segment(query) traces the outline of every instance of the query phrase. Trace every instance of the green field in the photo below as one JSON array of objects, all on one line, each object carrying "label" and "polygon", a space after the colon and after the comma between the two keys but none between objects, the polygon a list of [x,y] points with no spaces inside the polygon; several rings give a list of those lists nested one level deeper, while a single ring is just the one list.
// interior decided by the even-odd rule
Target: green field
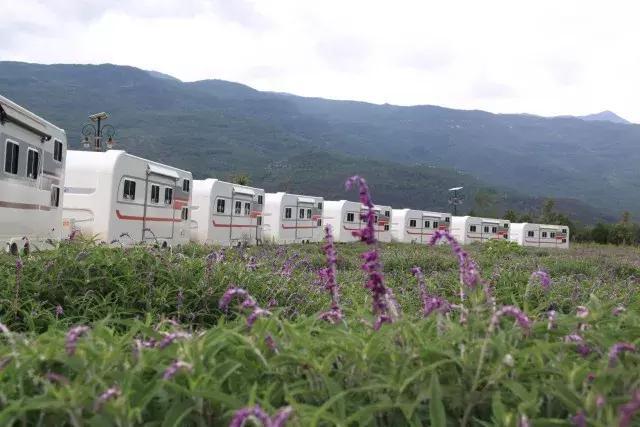
[{"label": "green field", "polygon": [[[360,266],[364,244],[336,245],[343,321],[335,325],[317,318],[330,307],[330,298],[317,273],[326,264],[322,245],[226,249],[222,258],[207,255],[220,250],[192,245],[173,251],[146,247],[110,248],[83,241],[63,242],[58,250],[22,256],[21,266],[12,255],[0,255],[0,321],[8,329],[0,333],[0,425],[190,426],[228,425],[236,410],[258,404],[270,415],[289,404],[293,411],[286,425],[452,425],[592,425],[597,426],[640,425],[640,414],[627,425],[620,415],[632,415],[634,392],[640,388],[640,355],[631,350],[610,357],[610,348],[620,341],[640,346],[640,249],[580,244],[567,251],[526,250],[503,242],[465,248],[477,263],[486,284],[465,290],[464,306],[423,317],[420,288],[410,269],[417,265],[424,271],[428,292],[460,306],[458,261],[447,246],[431,247],[392,244],[379,246],[386,285],[393,290],[400,309],[398,318],[374,331],[370,292],[363,287],[366,276]],[[227,314],[219,309],[219,301],[227,288],[235,285],[247,290],[270,315],[259,317],[251,329],[246,322],[248,310],[234,299]],[[527,330],[506,315],[491,325],[493,316],[504,304],[522,308],[533,324]],[[547,270],[553,282],[547,292],[531,274],[540,269]],[[69,329],[80,324],[90,327],[73,343],[66,342]],[[555,310],[558,316],[549,329],[548,311]],[[165,371],[177,360],[176,372]],[[254,256],[257,268],[247,267]],[[486,296],[489,288],[496,304]]]}]

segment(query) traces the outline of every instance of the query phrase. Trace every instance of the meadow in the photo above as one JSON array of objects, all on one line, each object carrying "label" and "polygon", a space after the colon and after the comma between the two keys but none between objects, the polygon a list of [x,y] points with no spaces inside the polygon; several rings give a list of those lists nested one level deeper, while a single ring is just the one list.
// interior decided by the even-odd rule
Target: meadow
[{"label": "meadow", "polygon": [[640,425],[640,374],[640,297],[640,249],[575,243],[569,251],[526,249],[504,242],[465,247],[472,277],[461,277],[458,257],[447,243],[434,246],[378,244],[383,292],[364,286],[373,270],[363,271],[361,254],[375,245],[335,244],[336,255],[329,253],[329,266],[335,266],[335,290],[323,244],[222,249],[193,245],[175,249],[99,245],[87,238],[63,242],[57,250],[17,258],[2,253],[0,262],[0,425],[32,426],[177,426],[240,425],[341,426],[364,425],[593,426]]}]

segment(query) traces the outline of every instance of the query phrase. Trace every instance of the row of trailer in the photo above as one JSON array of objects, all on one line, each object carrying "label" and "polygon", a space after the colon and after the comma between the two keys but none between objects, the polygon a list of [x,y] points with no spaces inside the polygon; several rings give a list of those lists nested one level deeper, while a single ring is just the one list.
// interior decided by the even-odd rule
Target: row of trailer
[{"label": "row of trailer", "polygon": [[[362,215],[366,207],[355,201],[329,201],[317,196],[299,195],[284,192],[270,193],[258,188],[226,182],[216,179],[193,180],[191,172],[131,155],[122,150],[92,151],[67,150],[66,132],[5,98],[0,96],[0,158],[4,160],[0,179],[0,236],[8,251],[15,253],[27,247],[45,248],[62,239],[78,233],[108,243],[131,244],[146,242],[163,246],[184,244],[190,241],[227,246],[260,244],[267,242],[282,244],[318,242],[324,238],[324,225],[331,225],[336,242],[351,242],[358,240],[352,233],[364,227]],[[448,230],[463,244],[500,239],[514,241],[523,246],[567,248],[569,244],[568,228],[564,226],[514,223],[504,220],[451,215],[446,213],[380,206],[374,206],[374,227],[378,241],[428,244],[437,230]]]}]

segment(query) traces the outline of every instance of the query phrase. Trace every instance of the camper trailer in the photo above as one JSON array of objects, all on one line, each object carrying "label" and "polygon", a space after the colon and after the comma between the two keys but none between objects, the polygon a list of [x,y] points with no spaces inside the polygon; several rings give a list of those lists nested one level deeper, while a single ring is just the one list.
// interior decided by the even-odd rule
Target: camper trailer
[{"label": "camper trailer", "polygon": [[[392,208],[389,206],[374,205],[375,218],[374,221],[374,226],[376,234],[376,239],[381,242],[391,242],[391,220]],[[364,206],[362,208],[364,212],[368,208]]]},{"label": "camper trailer", "polygon": [[0,95],[0,157],[2,161],[2,171],[0,175],[0,241],[7,251],[17,255],[22,250],[47,248],[62,238],[62,207],[67,143],[65,131],[57,127]]},{"label": "camper trailer", "polygon": [[227,246],[258,244],[262,242],[262,217],[265,191],[261,189],[231,183],[209,178],[204,180],[195,180],[193,184],[192,207],[192,217],[193,227],[191,231],[192,240],[206,244],[215,244]]},{"label": "camper trailer", "polygon": [[548,225],[528,223],[514,223],[511,224],[509,237],[511,241],[516,242],[522,246],[527,246],[547,248],[556,248],[569,249],[569,230],[568,226],[560,225]]},{"label": "camper trailer", "polygon": [[279,193],[265,193],[263,232],[265,239],[279,244],[319,242],[323,239],[324,235],[322,216],[323,212],[323,198],[277,192]]},{"label": "camper trailer", "polygon": [[163,246],[187,243],[190,237],[190,218],[192,173],[128,154],[124,151],[114,150],[104,152],[70,151],[67,156],[67,173],[65,179],[63,213],[64,221],[75,231],[79,231],[86,236],[96,236],[99,240],[109,243],[119,242],[126,245],[140,242],[153,243]]},{"label": "camper trailer", "polygon": [[502,219],[496,219],[467,216],[454,216],[451,220],[451,233],[460,244],[469,244],[475,242],[485,242],[490,240],[505,239],[509,239],[510,221]]},{"label": "camper trailer", "polygon": [[448,229],[451,217],[449,213],[434,212],[409,209],[393,209],[391,216],[391,237],[394,242],[427,244],[429,243],[435,231]]},{"label": "camper trailer", "polygon": [[334,241],[339,242],[352,242],[360,240],[352,233],[358,231],[365,225],[361,219],[362,207],[361,202],[356,202],[344,200],[338,201],[325,201],[323,211],[322,218],[325,225],[331,225],[333,232]]}]

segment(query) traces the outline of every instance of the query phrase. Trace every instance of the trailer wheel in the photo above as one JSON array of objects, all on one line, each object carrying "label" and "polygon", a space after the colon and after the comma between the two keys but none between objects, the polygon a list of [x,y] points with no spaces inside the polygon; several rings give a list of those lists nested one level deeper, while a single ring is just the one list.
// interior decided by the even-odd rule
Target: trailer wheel
[{"label": "trailer wheel", "polygon": [[10,245],[10,251],[11,255],[17,256],[19,251],[18,252],[18,247],[16,243],[15,242]]}]

